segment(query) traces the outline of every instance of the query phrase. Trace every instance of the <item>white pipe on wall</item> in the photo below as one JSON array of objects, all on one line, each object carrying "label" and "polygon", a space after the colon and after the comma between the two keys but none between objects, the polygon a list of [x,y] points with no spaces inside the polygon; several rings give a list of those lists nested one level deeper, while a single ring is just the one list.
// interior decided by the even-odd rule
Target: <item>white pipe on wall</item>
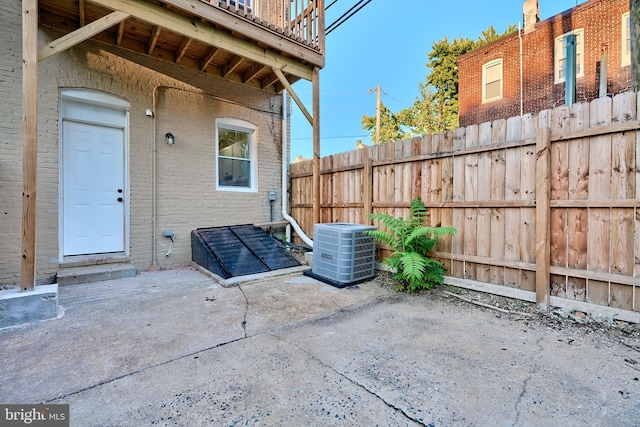
[{"label": "white pipe on wall", "polygon": [[[288,163],[287,142],[288,127],[287,123],[287,93],[285,89],[282,94],[283,100],[282,113],[283,117],[282,121],[283,125],[282,134],[282,195],[281,193],[282,201],[282,215],[285,220],[289,222],[299,236],[308,246],[313,247],[313,241],[307,236],[294,219],[287,212],[287,167]],[[290,241],[290,231],[288,231],[288,238]]]}]

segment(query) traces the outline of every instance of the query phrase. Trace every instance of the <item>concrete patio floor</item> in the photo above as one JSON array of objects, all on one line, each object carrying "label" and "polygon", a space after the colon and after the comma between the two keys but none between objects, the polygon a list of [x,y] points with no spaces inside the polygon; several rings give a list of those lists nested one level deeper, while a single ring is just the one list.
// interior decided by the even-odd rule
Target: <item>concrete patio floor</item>
[{"label": "concrete patio floor", "polygon": [[525,426],[640,426],[640,353],[633,347],[574,327],[559,330],[516,319],[458,301],[429,298],[429,294],[401,295],[375,281],[340,290],[300,274],[260,279],[226,288],[192,268],[144,273],[132,278],[60,288],[60,302],[66,313],[58,319],[0,330],[0,403],[69,403],[72,426],[134,426],[157,425],[197,426],[240,425],[324,426],[328,425]]}]

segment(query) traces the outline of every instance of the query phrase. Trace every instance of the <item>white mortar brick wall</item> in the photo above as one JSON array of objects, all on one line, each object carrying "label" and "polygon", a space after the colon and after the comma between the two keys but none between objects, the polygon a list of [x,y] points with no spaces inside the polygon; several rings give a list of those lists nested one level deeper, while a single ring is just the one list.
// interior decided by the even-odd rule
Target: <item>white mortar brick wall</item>
[{"label": "white mortar brick wall", "polygon": [[[159,267],[172,267],[187,264],[191,258],[190,230],[201,227],[269,221],[268,190],[276,190],[279,198],[274,204],[274,220],[280,219],[281,189],[281,95],[275,95],[124,51],[108,52],[106,47],[87,42],[39,63],[37,231],[37,283],[52,283],[60,266],[59,247],[59,92],[61,88],[95,89],[121,98],[130,103],[128,152],[130,225],[130,259],[140,272],[152,266],[153,240],[152,162],[154,149],[152,134],[156,125],[157,147],[158,240],[167,247],[169,240],[161,235],[164,229],[172,229],[177,233],[171,256],[166,257],[162,247],[157,245]],[[0,90],[0,130],[0,224],[5,234],[0,250],[0,284],[19,284],[20,269],[22,198],[22,129],[21,0],[0,3]],[[215,121],[216,117],[231,117],[249,121],[257,126],[259,182],[257,191],[252,193],[223,192],[215,191]],[[146,117],[145,110],[152,107],[154,89],[157,94],[156,119]],[[176,144],[170,148],[163,140],[167,130],[176,134]],[[61,36],[41,31],[39,45]]]}]

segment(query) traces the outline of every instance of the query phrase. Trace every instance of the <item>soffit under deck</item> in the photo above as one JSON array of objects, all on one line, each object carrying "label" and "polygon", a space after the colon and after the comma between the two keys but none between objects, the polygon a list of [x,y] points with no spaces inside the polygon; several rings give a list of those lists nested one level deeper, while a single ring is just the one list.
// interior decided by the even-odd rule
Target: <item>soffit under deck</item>
[{"label": "soffit under deck", "polygon": [[[303,40],[297,40],[292,35],[286,36],[237,14],[232,10],[227,10],[196,0],[145,1],[141,0],[39,0],[39,26],[68,34],[106,17],[117,10],[125,11],[127,18],[90,38],[100,43],[175,64],[252,87],[277,93],[285,89],[273,68],[281,70],[288,82],[293,83],[303,78],[311,81],[312,68],[324,65],[324,57],[318,45],[310,46]],[[193,12],[188,12],[181,8],[191,8]],[[231,25],[237,30],[232,32]]]}]

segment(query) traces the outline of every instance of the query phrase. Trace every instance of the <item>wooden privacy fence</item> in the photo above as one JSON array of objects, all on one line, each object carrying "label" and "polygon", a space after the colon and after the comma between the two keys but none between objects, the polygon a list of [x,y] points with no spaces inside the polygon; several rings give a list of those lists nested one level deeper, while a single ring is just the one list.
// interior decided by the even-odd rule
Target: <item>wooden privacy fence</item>
[{"label": "wooden privacy fence", "polygon": [[[640,128],[637,93],[627,92],[613,98],[605,97],[594,101],[458,129],[454,131],[375,146],[321,158],[321,222],[370,223],[368,213],[382,212],[406,218],[411,200],[419,195],[429,209],[431,226],[452,225],[459,232],[442,240],[435,254],[445,265],[447,273],[446,283],[536,302],[543,306],[561,306],[613,316],[619,319],[640,322]],[[291,165],[291,213],[308,235],[313,236],[312,160]],[[386,248],[378,248],[379,260],[390,254]]]}]

